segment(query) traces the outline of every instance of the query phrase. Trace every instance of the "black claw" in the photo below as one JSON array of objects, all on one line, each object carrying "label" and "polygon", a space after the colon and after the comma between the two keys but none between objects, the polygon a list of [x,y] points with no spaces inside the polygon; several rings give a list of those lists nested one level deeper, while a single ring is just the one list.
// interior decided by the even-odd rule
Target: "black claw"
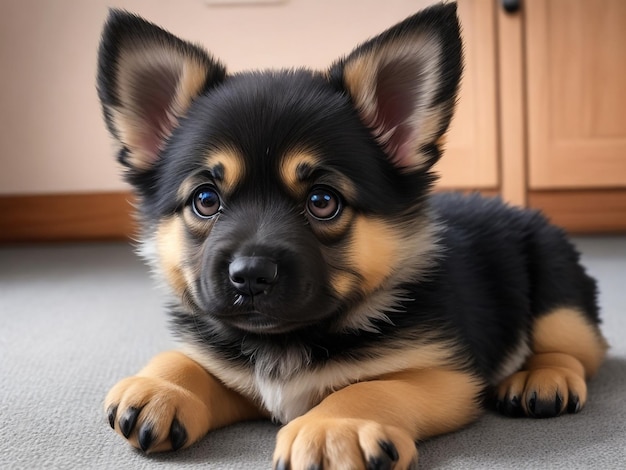
[{"label": "black claw", "polygon": [[394,462],[398,460],[399,456],[398,452],[394,444],[389,441],[379,441],[379,446],[385,453],[370,457],[365,468],[368,470],[391,470]]},{"label": "black claw", "polygon": [[496,399],[495,404],[495,408],[498,413],[503,414],[504,414],[503,405],[503,401],[497,398]]},{"label": "black claw", "polygon": [[399,459],[399,455],[397,450],[395,446],[392,442],[388,441],[379,441],[379,445],[385,452],[393,462],[397,461]]},{"label": "black claw", "polygon": [[509,416],[515,417],[519,417],[524,415],[524,412],[522,407],[521,400],[516,396],[514,396],[510,399],[508,407],[509,412]]},{"label": "black claw", "polygon": [[557,416],[561,413],[562,397],[558,394],[555,395],[553,399],[537,399],[537,392],[534,392],[528,402],[528,409],[531,416],[535,418],[549,418]]},{"label": "black claw", "polygon": [[535,413],[536,406],[537,402],[537,395],[534,391],[528,400],[527,404],[527,408],[530,414],[534,415]]},{"label": "black claw", "polygon": [[107,413],[108,421],[111,427],[111,428],[115,429],[115,421],[117,413],[118,406],[116,404],[115,406],[111,406],[107,409]]},{"label": "black claw", "polygon": [[140,429],[138,435],[138,441],[141,448],[144,452],[150,448],[154,442],[155,438],[152,426],[148,424],[144,424]]},{"label": "black claw", "polygon": [[503,400],[498,400],[497,404],[497,408],[499,412],[505,416],[512,417],[519,417],[524,415],[520,400],[516,395],[511,398],[507,395]]},{"label": "black claw", "polygon": [[367,463],[366,470],[391,470],[393,462],[387,454],[374,457],[370,457]]},{"label": "black claw", "polygon": [[570,395],[568,402],[568,406],[567,409],[568,413],[577,413],[580,411],[581,407],[580,401],[579,397],[574,395]]},{"label": "black claw", "polygon": [[170,432],[169,436],[173,451],[181,448],[186,443],[188,436],[186,430],[182,424],[176,419],[174,419],[170,428]]},{"label": "black claw", "polygon": [[563,400],[561,396],[557,392],[555,399],[555,416],[556,416],[560,415],[562,407]]},{"label": "black claw", "polygon": [[134,407],[129,407],[122,416],[119,421],[119,426],[122,433],[124,437],[128,438],[136,424],[137,418],[141,409]]},{"label": "black claw", "polygon": [[289,470],[289,463],[282,459],[280,459],[275,463],[274,468],[273,470]]}]

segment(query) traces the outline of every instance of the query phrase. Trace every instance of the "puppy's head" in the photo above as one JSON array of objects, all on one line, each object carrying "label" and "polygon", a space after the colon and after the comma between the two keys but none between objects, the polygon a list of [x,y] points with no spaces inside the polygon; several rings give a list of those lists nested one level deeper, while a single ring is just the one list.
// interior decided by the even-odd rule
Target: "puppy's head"
[{"label": "puppy's head", "polygon": [[99,56],[98,88],[107,126],[120,145],[118,157],[138,195],[144,245],[155,248],[152,260],[190,314],[205,316],[218,324],[250,332],[281,333],[324,322],[341,323],[365,299],[396,284],[409,281],[426,264],[433,241],[425,213],[425,198],[434,179],[429,170],[440,156],[439,142],[450,122],[461,72],[461,46],[455,4],[430,7],[356,48],[325,71],[293,70],[228,74],[224,66],[204,51],[131,14],[112,10],[104,31]]}]

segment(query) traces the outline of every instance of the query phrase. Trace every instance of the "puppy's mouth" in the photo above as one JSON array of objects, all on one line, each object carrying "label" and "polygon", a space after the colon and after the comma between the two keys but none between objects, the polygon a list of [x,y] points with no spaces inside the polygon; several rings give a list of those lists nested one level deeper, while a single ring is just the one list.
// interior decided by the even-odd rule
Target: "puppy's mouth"
[{"label": "puppy's mouth", "polygon": [[225,313],[218,316],[219,320],[226,324],[249,333],[266,334],[277,334],[286,333],[306,326],[309,322],[290,321],[267,314],[255,309],[245,309],[237,311]]},{"label": "puppy's mouth", "polygon": [[249,333],[273,335],[287,333],[309,327],[323,320],[324,315],[319,315],[326,310],[320,307],[312,310],[310,306],[296,303],[288,305],[278,304],[262,296],[238,296],[231,305],[216,309],[209,309],[207,313],[224,325]]}]

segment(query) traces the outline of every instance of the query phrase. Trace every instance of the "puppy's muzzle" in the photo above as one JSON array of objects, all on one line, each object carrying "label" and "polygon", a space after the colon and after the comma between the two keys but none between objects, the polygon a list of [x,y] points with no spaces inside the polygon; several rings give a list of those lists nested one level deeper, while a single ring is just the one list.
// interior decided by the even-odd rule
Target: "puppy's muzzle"
[{"label": "puppy's muzzle", "polygon": [[229,278],[230,282],[237,291],[243,295],[250,296],[256,296],[268,293],[272,286],[276,284],[278,280],[278,265],[274,260],[267,257],[259,256],[241,256],[234,259],[229,266]]}]

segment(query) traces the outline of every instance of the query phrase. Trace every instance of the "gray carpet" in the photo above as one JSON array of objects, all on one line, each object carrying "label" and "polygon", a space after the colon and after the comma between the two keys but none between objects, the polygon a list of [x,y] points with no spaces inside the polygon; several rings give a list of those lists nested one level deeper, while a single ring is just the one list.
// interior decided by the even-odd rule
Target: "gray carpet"
[{"label": "gray carpet", "polygon": [[[152,355],[173,345],[167,332],[159,294],[155,290],[145,268],[125,244],[89,244],[0,248],[0,468],[163,468],[268,469],[277,427],[267,422],[242,424],[212,433],[200,443],[180,453],[145,456],[131,449],[108,427],[101,408],[104,395],[117,380],[138,370]],[[590,387],[590,401],[581,414],[549,420],[508,419],[489,412],[477,423],[461,432],[431,440],[420,445],[420,468],[523,469],[626,468],[626,262],[626,237],[576,239],[589,269],[600,281],[605,333],[612,346],[609,359]]]}]

